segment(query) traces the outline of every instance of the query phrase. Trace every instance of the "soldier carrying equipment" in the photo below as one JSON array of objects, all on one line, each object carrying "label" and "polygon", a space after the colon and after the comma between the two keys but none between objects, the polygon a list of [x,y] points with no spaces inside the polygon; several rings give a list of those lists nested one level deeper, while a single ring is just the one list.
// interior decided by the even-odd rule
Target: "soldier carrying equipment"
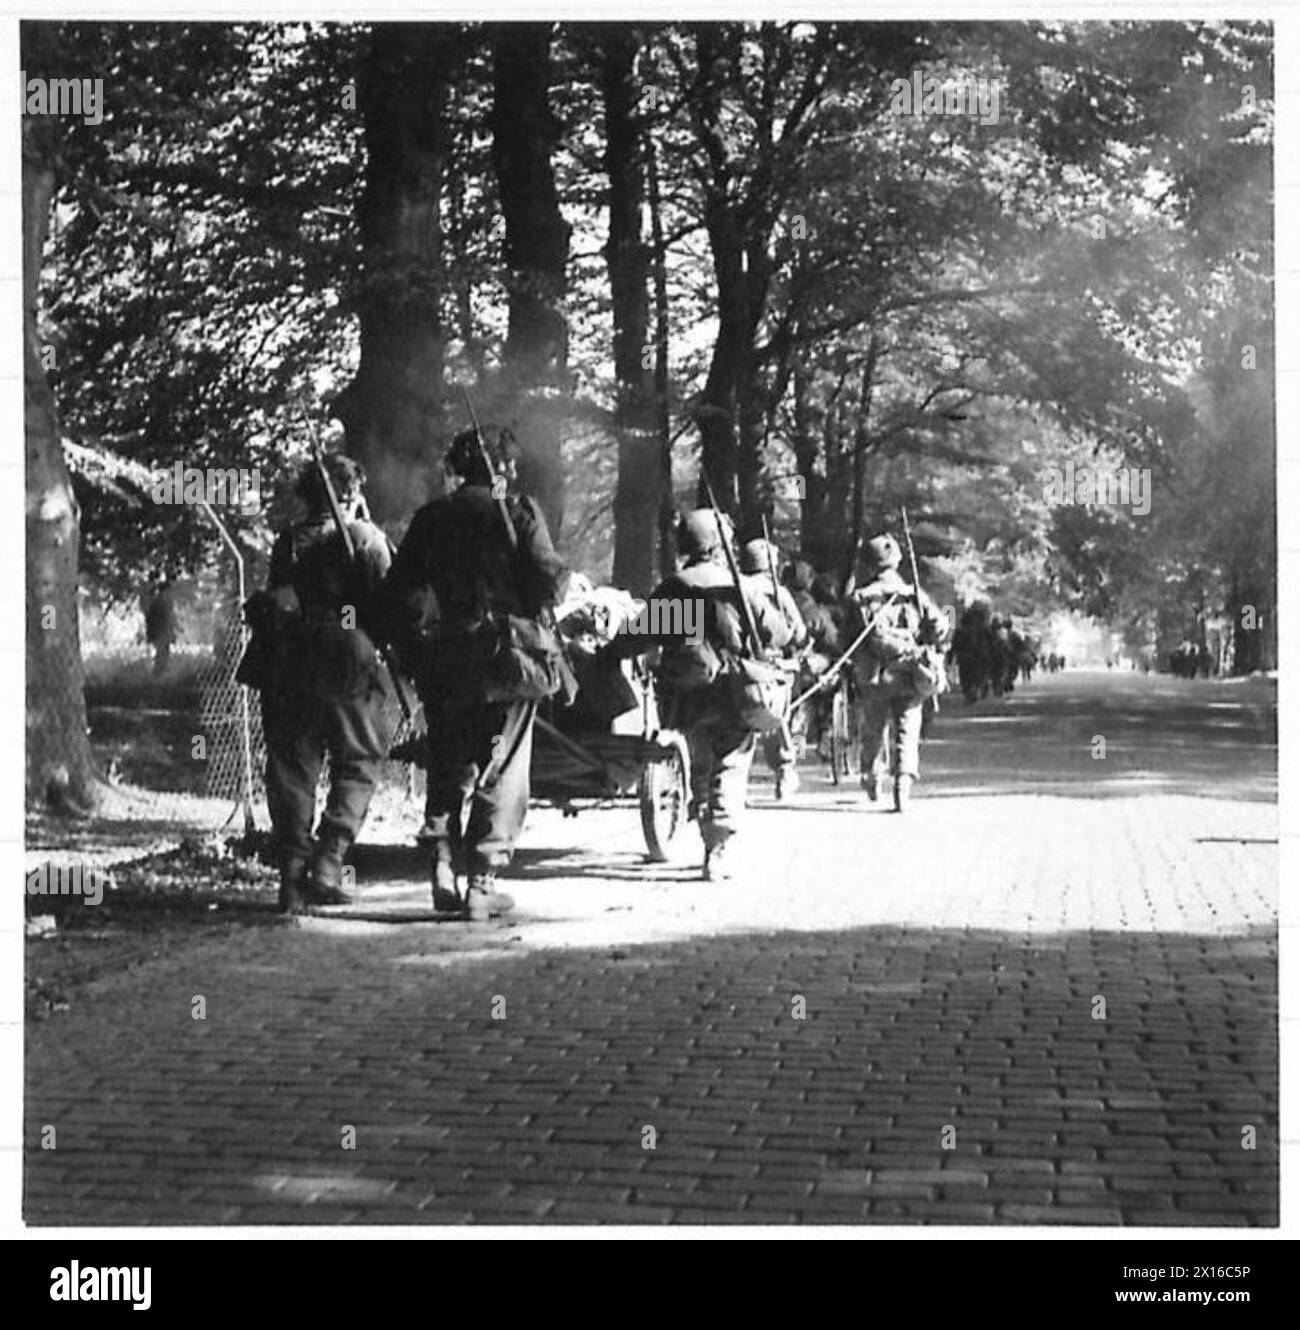
[{"label": "soldier carrying equipment", "polygon": [[[689,511],[678,525],[679,569],[652,591],[651,600],[700,603],[702,630],[695,638],[669,630],[653,635],[621,633],[607,649],[614,657],[642,654],[654,647],[662,649],[658,677],[663,697],[665,725],[684,733],[690,753],[693,804],[705,851],[704,877],[713,882],[730,876],[729,852],[744,815],[746,789],[758,729],[765,728],[773,718],[769,702],[751,697],[745,667],[773,668],[757,657],[769,650],[780,650],[789,634],[772,602],[749,591],[735,569],[728,519],[715,508]],[[767,711],[767,718],[759,721],[757,710]]]},{"label": "soldier carrying equipment", "polygon": [[[364,472],[352,459],[337,455],[308,464],[295,486],[308,511],[304,519],[279,535],[273,548],[267,587],[250,598],[245,610],[254,635],[236,678],[260,691],[267,750],[266,786],[280,869],[280,909],[294,914],[306,906],[349,902],[342,888],[343,862],[363,823],[392,734],[392,681],[381,666],[373,601],[391,560],[385,536],[375,525],[360,518]],[[314,839],[312,833],[317,785],[327,754],[330,766],[330,791]]]},{"label": "soldier carrying equipment", "polygon": [[[565,688],[568,675],[558,638],[549,626],[548,611],[558,597],[565,571],[553,548],[542,512],[531,499],[507,497],[477,427],[456,434],[443,456],[448,492],[417,511],[397,552],[384,589],[385,613],[394,643],[417,684],[429,726],[427,812],[420,838],[431,847],[434,908],[477,920],[508,912],[514,903],[496,888],[496,875],[510,863],[527,814],[533,725],[539,701]],[[458,877],[466,881],[465,895],[459,895]]]},{"label": "soldier carrying equipment", "polygon": [[[809,641],[809,632],[790,591],[779,580],[777,569],[777,550],[770,540],[765,517],[763,523],[763,538],[750,541],[741,550],[739,564],[749,590],[768,600],[776,607],[790,635],[780,665],[792,685],[797,677],[801,664],[799,654]],[[774,774],[775,797],[779,800],[799,789],[798,752],[790,721],[794,709],[787,706],[777,727],[760,736],[759,747],[766,763]]]},{"label": "soldier carrying equipment", "polygon": [[908,806],[912,784],[919,774],[919,749],[923,702],[943,686],[943,645],[947,635],[947,620],[915,579],[910,586],[897,574],[903,553],[892,536],[882,533],[868,542],[865,550],[873,575],[867,584],[854,591],[853,598],[866,625],[860,635],[865,646],[855,662],[860,723],[862,784],[873,803],[892,773],[895,812],[903,812]]}]

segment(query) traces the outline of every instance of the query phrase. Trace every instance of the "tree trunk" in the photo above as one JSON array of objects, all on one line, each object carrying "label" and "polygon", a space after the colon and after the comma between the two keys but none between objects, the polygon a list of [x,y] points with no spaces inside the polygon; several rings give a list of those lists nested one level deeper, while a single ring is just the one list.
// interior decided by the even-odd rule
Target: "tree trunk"
[{"label": "tree trunk", "polygon": [[708,204],[706,225],[711,247],[718,298],[719,327],[706,382],[696,408],[696,421],[701,437],[701,502],[707,501],[704,480],[710,481],[721,507],[739,513],[743,527],[756,524],[765,504],[761,474],[762,404],[754,342],[766,299],[768,262],[763,245],[748,240],[733,205],[717,195]]},{"label": "tree trunk", "polygon": [[[1266,580],[1256,576],[1233,574],[1229,605],[1232,610],[1232,674],[1243,676],[1264,669],[1275,668],[1276,652],[1275,604]],[[1252,607],[1254,627],[1247,627],[1244,622],[1246,605]]]},{"label": "tree trunk", "polygon": [[47,799],[59,806],[93,804],[95,772],[88,735],[79,634],[78,593],[79,516],[64,458],[54,400],[41,362],[36,316],[42,258],[56,186],[56,129],[46,118],[23,118],[22,137],[26,568],[26,795],[29,806]]},{"label": "tree trunk", "polygon": [[452,78],[461,53],[445,27],[428,24],[379,24],[374,28],[360,81],[359,104],[364,119],[367,150],[366,179],[359,215],[365,269],[359,301],[361,354],[357,376],[331,406],[346,430],[348,451],[366,465],[371,512],[379,519],[406,517],[436,483],[445,344],[440,310],[443,286],[441,196],[448,151],[447,105]]},{"label": "tree trunk", "polygon": [[813,559],[817,553],[818,535],[824,523],[827,494],[825,477],[817,470],[819,448],[812,415],[811,380],[801,360],[795,365],[793,373],[793,434],[792,443],[798,474],[802,482],[800,502],[800,551],[804,558]]},{"label": "tree trunk", "polygon": [[870,419],[879,349],[877,337],[873,331],[869,342],[867,356],[862,372],[857,413],[853,431],[852,480],[852,498],[848,536],[847,565],[851,573],[866,539],[867,505],[867,462],[871,450]]},{"label": "tree trunk", "polygon": [[520,450],[519,475],[526,490],[539,502],[555,536],[562,530],[565,485],[561,449],[561,427],[567,412],[567,323],[563,307],[570,229],[560,210],[551,158],[558,132],[549,106],[551,25],[545,23],[497,24],[493,30],[494,94],[492,117],[493,157],[505,229],[504,253],[509,312],[503,371],[491,403],[491,414],[509,422]]},{"label": "tree trunk", "polygon": [[655,361],[654,382],[656,426],[659,449],[659,567],[665,575],[675,567],[675,500],[673,479],[671,426],[669,400],[670,386],[669,357],[670,321],[665,238],[662,218],[657,157],[653,140],[648,137],[646,142],[652,249],[652,265],[655,307]]},{"label": "tree trunk", "polygon": [[649,361],[648,253],[641,233],[642,211],[647,197],[641,133],[635,112],[639,90],[633,75],[639,40],[626,29],[615,29],[602,40],[599,72],[605,115],[605,163],[609,181],[609,236],[606,250],[614,328],[613,355],[617,389],[615,423],[618,434],[618,476],[614,505],[615,527],[613,582],[644,597],[656,583],[656,547],[661,501],[661,443],[656,431],[657,416],[654,370]]},{"label": "tree trunk", "polygon": [[845,578],[853,572],[850,566],[849,504],[851,493],[851,451],[846,445],[847,428],[844,396],[842,390],[835,397],[827,413],[824,427],[827,504],[821,539],[821,564],[828,569],[838,569]]}]

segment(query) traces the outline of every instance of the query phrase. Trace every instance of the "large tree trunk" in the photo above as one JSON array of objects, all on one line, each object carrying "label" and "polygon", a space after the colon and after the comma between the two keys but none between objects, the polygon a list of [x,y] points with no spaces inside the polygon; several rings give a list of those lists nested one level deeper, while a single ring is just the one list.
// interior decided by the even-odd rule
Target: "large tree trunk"
[{"label": "large tree trunk", "polygon": [[852,485],[852,452],[848,445],[849,431],[845,395],[841,386],[826,414],[824,430],[827,499],[826,519],[822,527],[819,564],[828,569],[838,569],[845,579],[851,574],[850,551],[849,513]]},{"label": "large tree trunk", "polygon": [[695,417],[701,440],[700,503],[707,503],[707,485],[711,485],[720,506],[734,513],[740,506],[739,480],[740,458],[738,405],[741,386],[750,376],[753,331],[748,318],[749,304],[744,259],[745,252],[740,224],[732,208],[723,198],[715,197],[707,205],[706,228],[710,242],[717,295],[719,326],[706,381],[697,401]]},{"label": "large tree trunk", "polygon": [[800,552],[804,558],[812,559],[817,552],[819,533],[824,523],[827,496],[825,477],[816,469],[820,450],[813,420],[810,377],[801,359],[795,365],[793,372],[793,403],[792,408],[793,430],[792,443],[798,474],[802,481],[800,504]]},{"label": "large tree trunk", "polygon": [[551,26],[544,23],[496,24],[491,37],[494,61],[493,156],[505,229],[505,281],[510,306],[502,378],[493,394],[490,415],[509,424],[520,448],[519,472],[524,488],[538,500],[554,534],[560,533],[564,512],[564,472],[561,453],[561,430],[567,414],[567,324],[563,305],[570,229],[560,210],[551,158],[558,132],[549,106]]},{"label": "large tree trunk", "polygon": [[648,195],[650,208],[653,282],[655,305],[655,359],[654,382],[656,428],[659,447],[659,567],[666,574],[675,567],[675,506],[670,409],[669,405],[670,377],[669,349],[670,321],[665,237],[663,227],[657,158],[653,140],[647,138]]},{"label": "large tree trunk", "polygon": [[[1232,615],[1232,674],[1247,675],[1257,671],[1276,667],[1275,599],[1264,577],[1233,573],[1229,609]],[[1253,627],[1246,626],[1244,608],[1251,606]]]},{"label": "large tree trunk", "polygon": [[870,420],[879,350],[878,340],[874,332],[870,338],[866,362],[862,370],[856,420],[853,428],[852,479],[852,498],[849,518],[848,547],[846,561],[849,571],[853,571],[867,536],[867,463],[873,448],[870,427]]},{"label": "large tree trunk", "polygon": [[709,212],[707,228],[711,243],[718,296],[719,328],[704,389],[699,397],[695,415],[702,442],[701,501],[706,501],[705,478],[712,484],[720,506],[739,514],[743,528],[756,526],[769,501],[769,486],[762,467],[764,399],[755,350],[755,338],[766,299],[769,263],[759,243],[745,243],[731,206],[716,200]]},{"label": "large tree trunk", "polygon": [[26,794],[29,805],[49,798],[56,806],[94,802],[94,766],[88,737],[78,619],[79,516],[64,458],[53,396],[41,362],[36,317],[42,257],[56,185],[56,129],[50,120],[37,117],[22,120],[23,251],[26,559]]},{"label": "large tree trunk", "polygon": [[445,341],[440,312],[443,277],[440,203],[449,145],[448,94],[462,51],[445,26],[426,24],[383,24],[375,26],[361,77],[359,103],[364,119],[367,151],[366,182],[359,213],[365,274],[359,302],[361,353],[357,376],[331,408],[346,427],[348,451],[366,465],[371,510],[378,519],[405,517],[436,484]]},{"label": "large tree trunk", "polygon": [[600,80],[606,121],[605,162],[609,183],[609,232],[607,252],[614,329],[613,353],[617,390],[615,422],[618,433],[618,477],[614,504],[615,526],[613,581],[642,597],[649,593],[656,581],[656,541],[661,507],[661,442],[656,431],[656,399],[654,369],[649,360],[648,254],[641,231],[641,217],[646,198],[643,146],[635,109],[639,90],[633,75],[639,40],[627,29],[615,29],[601,41]]}]

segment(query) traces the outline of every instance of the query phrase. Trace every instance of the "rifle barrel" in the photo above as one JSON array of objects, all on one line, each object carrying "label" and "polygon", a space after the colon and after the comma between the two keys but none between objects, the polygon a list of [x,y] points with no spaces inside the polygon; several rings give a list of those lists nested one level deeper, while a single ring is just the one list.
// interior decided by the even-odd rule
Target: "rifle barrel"
[{"label": "rifle barrel", "polygon": [[740,603],[742,617],[751,646],[752,655],[756,658],[761,658],[763,653],[762,644],[752,612],[745,594],[734,552],[727,537],[720,510],[710,480],[705,476],[706,489],[715,518],[720,539],[726,560]]}]

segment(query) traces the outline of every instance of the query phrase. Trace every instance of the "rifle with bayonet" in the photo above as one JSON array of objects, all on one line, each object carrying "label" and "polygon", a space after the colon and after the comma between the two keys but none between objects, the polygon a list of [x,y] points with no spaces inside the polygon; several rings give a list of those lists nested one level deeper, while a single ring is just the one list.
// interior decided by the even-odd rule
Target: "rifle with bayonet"
[{"label": "rifle with bayonet", "polygon": [[912,580],[914,599],[919,618],[924,616],[922,604],[918,570],[906,507],[900,505],[903,529]]},{"label": "rifle with bayonet", "polygon": [[[325,454],[322,440],[303,409],[301,413],[310,431],[312,457],[336,527],[344,547],[349,562],[355,565],[357,558],[355,545],[340,503],[325,464]],[[412,709],[396,665],[387,646],[376,641],[376,649],[388,672],[401,710],[404,722],[409,723],[412,718]]]},{"label": "rifle with bayonet", "polygon": [[[913,586],[913,596],[918,617],[918,641],[928,617],[922,603],[919,575],[906,507],[900,505],[903,529]],[[921,665],[932,670],[936,679],[936,690],[943,685],[943,666],[941,658],[937,663],[927,665],[927,649],[934,645],[933,641],[922,644]],[[937,712],[939,705],[937,690],[932,696],[933,708]]]}]

